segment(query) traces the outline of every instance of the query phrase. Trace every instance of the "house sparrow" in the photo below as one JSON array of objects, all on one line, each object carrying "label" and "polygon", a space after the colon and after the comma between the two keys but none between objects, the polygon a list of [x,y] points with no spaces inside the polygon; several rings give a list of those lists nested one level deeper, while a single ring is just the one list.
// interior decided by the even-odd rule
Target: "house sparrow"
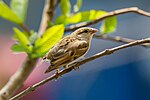
[{"label": "house sparrow", "polygon": [[80,28],[73,32],[69,35],[65,36],[65,37],[58,41],[59,42],[55,44],[43,58],[43,60],[50,60],[50,65],[46,71],[44,72],[46,73],[64,66],[67,66],[81,59],[88,51],[89,50],[91,41],[93,34],[97,32],[98,30],[93,28],[87,27],[82,27],[84,28]]}]

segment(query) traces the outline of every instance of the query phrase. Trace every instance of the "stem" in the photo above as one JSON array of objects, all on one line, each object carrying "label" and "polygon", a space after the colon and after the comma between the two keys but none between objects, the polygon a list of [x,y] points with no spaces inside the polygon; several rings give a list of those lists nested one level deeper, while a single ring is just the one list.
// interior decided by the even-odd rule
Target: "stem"
[{"label": "stem", "polygon": [[60,2],[60,0],[54,0],[56,1],[54,7],[55,10],[56,8]]},{"label": "stem", "polygon": [[[111,37],[107,35],[99,35],[95,34],[93,37],[97,39],[102,39],[116,42],[129,43],[137,40],[134,39],[131,39],[118,36],[112,37]],[[144,43],[146,44],[141,44],[141,46],[146,47],[150,47],[150,44],[148,43]]]},{"label": "stem", "polygon": [[19,26],[25,31],[29,34],[30,37],[31,33],[27,26],[24,24],[20,24]]},{"label": "stem", "polygon": [[50,20],[51,22],[54,14],[54,5],[55,1],[54,3],[55,0],[46,0],[43,12],[42,17],[41,23],[39,29],[39,36],[45,32],[45,31],[48,27],[48,23]]},{"label": "stem", "polygon": [[72,71],[74,68],[79,67],[79,66],[89,62],[96,59],[104,56],[109,55],[115,52],[116,51],[118,51],[122,49],[134,46],[143,44],[144,43],[150,43],[150,38],[145,38],[147,39],[137,40],[127,44],[122,45],[109,49],[107,49],[94,55],[79,62],[74,63],[70,65],[69,65],[67,69],[64,69],[57,73],[56,73],[49,77],[29,87],[15,96],[10,99],[11,100],[15,100],[20,98],[24,96],[33,91],[39,87],[50,81],[54,79],[58,79],[59,76],[63,76],[62,75]]},{"label": "stem", "polygon": [[142,15],[149,17],[150,17],[150,13],[142,10],[136,7],[131,7],[129,8],[125,8],[117,10],[110,12],[109,12],[106,14],[94,20],[87,22],[83,22],[73,25],[72,25],[68,28],[65,29],[65,31],[72,31],[82,27],[89,26],[97,23],[101,21],[106,18],[113,16],[122,14],[132,12]]},{"label": "stem", "polygon": [[23,84],[25,80],[26,80],[28,76],[34,68],[34,67],[36,64],[37,59],[33,59],[28,58],[27,57],[25,61],[22,65],[17,71],[9,80],[7,84],[1,89],[0,94],[0,100],[7,100],[14,92],[15,91],[19,89]]}]

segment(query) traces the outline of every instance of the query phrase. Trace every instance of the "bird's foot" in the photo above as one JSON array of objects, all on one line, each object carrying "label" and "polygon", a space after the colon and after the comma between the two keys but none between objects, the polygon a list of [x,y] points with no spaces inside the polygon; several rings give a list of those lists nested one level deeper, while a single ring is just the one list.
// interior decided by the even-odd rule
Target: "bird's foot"
[{"label": "bird's foot", "polygon": [[56,69],[56,73],[55,71],[56,79],[55,77],[56,80],[60,77],[62,76],[58,74],[60,73],[59,69]]},{"label": "bird's foot", "polygon": [[74,68],[72,68],[76,71],[80,71],[80,70],[79,66],[74,66]]},{"label": "bird's foot", "polygon": [[69,66],[67,65],[65,65],[64,68],[65,69],[69,68]]}]

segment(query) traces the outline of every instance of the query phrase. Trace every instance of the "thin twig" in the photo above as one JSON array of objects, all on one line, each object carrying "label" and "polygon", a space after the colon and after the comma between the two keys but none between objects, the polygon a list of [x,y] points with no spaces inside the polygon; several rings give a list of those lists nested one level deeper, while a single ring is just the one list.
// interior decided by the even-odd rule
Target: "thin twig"
[{"label": "thin twig", "polygon": [[[93,37],[97,39],[102,39],[116,42],[129,43],[137,40],[134,39],[131,39],[123,37],[117,36],[113,37],[106,35],[99,35],[95,34]],[[144,43],[146,44],[141,44],[141,46],[146,47],[150,47],[150,44],[148,43]]]},{"label": "thin twig", "polygon": [[109,12],[106,14],[94,20],[87,22],[83,22],[73,25],[72,25],[68,28],[65,29],[65,31],[72,31],[82,27],[88,26],[98,23],[100,21],[101,21],[106,18],[113,16],[122,14],[132,12],[142,15],[149,17],[150,17],[150,13],[142,10],[136,7],[132,7],[128,8],[125,8],[117,10],[110,12]]},{"label": "thin twig", "polygon": [[31,33],[27,26],[24,24],[20,24],[19,26],[26,32],[29,34],[30,37]]},{"label": "thin twig", "polygon": [[54,14],[54,1],[56,0],[46,0],[43,12],[42,17],[41,23],[39,29],[39,36],[44,33],[47,28],[48,28],[48,23],[50,20],[51,22]]},{"label": "thin twig", "polygon": [[11,100],[15,100],[20,98],[24,96],[33,91],[39,87],[50,81],[54,79],[56,79],[60,76],[62,76],[62,75],[67,73],[73,70],[74,68],[79,67],[79,66],[89,62],[96,59],[104,56],[109,55],[115,52],[116,51],[126,48],[134,46],[143,44],[144,43],[150,43],[150,38],[145,38],[147,39],[137,40],[130,43],[119,46],[109,49],[107,49],[94,55],[79,62],[74,63],[67,67],[69,68],[65,69],[64,69],[57,73],[56,73],[49,77],[29,87],[15,96],[10,99]]},{"label": "thin twig", "polygon": [[60,0],[56,0],[56,2],[54,6],[55,10],[56,9],[60,2]]}]

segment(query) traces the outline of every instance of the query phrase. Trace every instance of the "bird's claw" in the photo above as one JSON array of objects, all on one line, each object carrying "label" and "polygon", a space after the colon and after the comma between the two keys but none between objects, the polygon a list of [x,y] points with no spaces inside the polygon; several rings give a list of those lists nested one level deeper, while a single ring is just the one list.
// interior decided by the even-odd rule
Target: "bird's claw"
[{"label": "bird's claw", "polygon": [[80,70],[79,66],[74,66],[73,70],[74,68],[75,72],[76,70],[79,71]]},{"label": "bird's claw", "polygon": [[55,77],[56,81],[60,76],[61,78],[61,75],[59,75],[59,71],[60,73],[59,69],[56,69],[55,76],[56,74],[56,79]]},{"label": "bird's claw", "polygon": [[66,65],[65,64],[64,69],[66,69],[70,66]]}]

